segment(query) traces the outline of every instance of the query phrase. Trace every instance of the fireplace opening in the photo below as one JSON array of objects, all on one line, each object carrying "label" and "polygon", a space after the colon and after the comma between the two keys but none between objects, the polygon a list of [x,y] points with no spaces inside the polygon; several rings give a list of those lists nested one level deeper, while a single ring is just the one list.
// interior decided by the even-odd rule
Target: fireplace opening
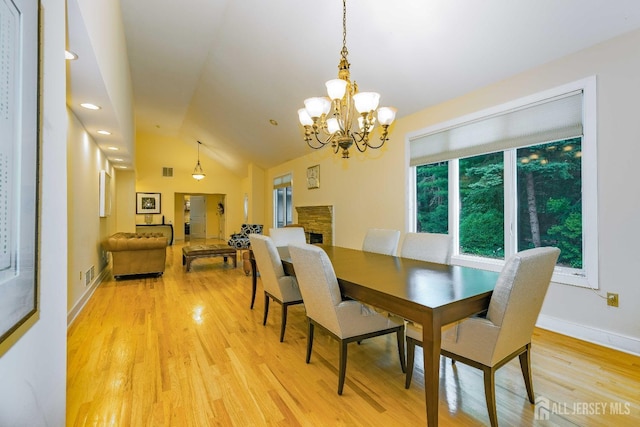
[{"label": "fireplace opening", "polygon": [[323,242],[323,234],[319,233],[309,232],[309,243],[312,244],[322,244]]}]

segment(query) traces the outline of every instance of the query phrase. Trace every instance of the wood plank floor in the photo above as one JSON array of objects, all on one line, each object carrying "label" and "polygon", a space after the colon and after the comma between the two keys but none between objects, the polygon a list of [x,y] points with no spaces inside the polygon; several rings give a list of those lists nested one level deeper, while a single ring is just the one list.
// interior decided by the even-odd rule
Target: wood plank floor
[{"label": "wood plank floor", "polygon": [[[344,394],[337,396],[338,344],[317,329],[311,363],[305,364],[306,324],[303,306],[290,307],[285,342],[279,343],[280,306],[272,303],[267,326],[261,326],[264,303],[260,281],[254,310],[249,310],[251,279],[243,274],[240,262],[237,270],[219,258],[194,260],[190,273],[185,272],[181,262],[181,243],[168,248],[167,270],[161,278],[110,279],[102,283],[68,332],[67,426],[415,426],[426,425],[422,364],[417,362],[411,389],[405,391],[394,336],[379,337],[350,345]],[[517,359],[496,373],[498,417],[501,426],[640,426],[640,358],[537,329],[533,341],[533,372],[535,396],[548,402],[550,420],[536,420],[534,406],[528,403]],[[441,359],[440,426],[488,426],[481,372],[460,363],[452,365],[449,360]],[[423,358],[419,349],[415,360]]]}]

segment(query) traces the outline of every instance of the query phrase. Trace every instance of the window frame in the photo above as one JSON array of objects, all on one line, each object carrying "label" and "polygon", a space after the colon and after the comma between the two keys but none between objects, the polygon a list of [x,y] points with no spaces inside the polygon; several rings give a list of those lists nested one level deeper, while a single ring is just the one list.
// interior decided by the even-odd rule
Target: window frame
[{"label": "window frame", "polygon": [[[582,179],[583,269],[555,266],[552,282],[595,289],[599,289],[598,254],[597,134],[596,76],[586,78],[493,107],[431,126],[408,134],[406,138],[406,165],[409,193],[407,209],[408,231],[416,231],[417,224],[416,177],[416,166],[410,166],[410,141],[450,128],[506,112],[535,102],[539,102],[578,90],[583,91],[582,122],[583,127],[582,144]],[[458,169],[458,159],[449,159],[449,232],[452,236],[453,242],[452,264],[496,271],[500,271],[506,261],[459,254],[459,214],[460,210]],[[516,182],[517,169],[514,157],[519,146],[503,150],[505,167],[504,174],[505,212],[504,210],[505,258],[516,252],[517,246],[516,214],[517,209]]]},{"label": "window frame", "polygon": [[[293,174],[290,172],[273,178],[273,184],[272,196],[273,200],[273,227],[278,229],[278,190],[283,188],[285,210],[284,215],[284,226],[293,223]],[[287,188],[289,188],[291,195],[291,204],[286,204],[286,196]],[[290,217],[291,222],[287,222]]]}]

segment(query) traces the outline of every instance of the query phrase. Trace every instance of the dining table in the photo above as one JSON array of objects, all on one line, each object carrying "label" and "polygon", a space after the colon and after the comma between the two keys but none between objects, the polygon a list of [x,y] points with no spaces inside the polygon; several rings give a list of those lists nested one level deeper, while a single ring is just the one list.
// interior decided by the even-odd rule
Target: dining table
[{"label": "dining table", "polygon": [[[441,343],[441,327],[483,311],[487,309],[499,273],[462,266],[439,264],[395,256],[385,255],[336,246],[318,245],[324,249],[332,263],[343,297],[357,300],[395,314],[422,326],[426,412],[427,426],[438,426],[439,370]],[[279,247],[279,251],[285,273],[295,276],[295,268],[286,247]]]}]

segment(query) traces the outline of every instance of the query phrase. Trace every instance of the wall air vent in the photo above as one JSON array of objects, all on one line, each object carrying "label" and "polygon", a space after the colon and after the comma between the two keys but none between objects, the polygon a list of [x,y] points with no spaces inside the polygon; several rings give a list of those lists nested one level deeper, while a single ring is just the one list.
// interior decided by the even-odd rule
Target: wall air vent
[{"label": "wall air vent", "polygon": [[162,177],[173,177],[173,168],[169,167],[163,167]]}]

